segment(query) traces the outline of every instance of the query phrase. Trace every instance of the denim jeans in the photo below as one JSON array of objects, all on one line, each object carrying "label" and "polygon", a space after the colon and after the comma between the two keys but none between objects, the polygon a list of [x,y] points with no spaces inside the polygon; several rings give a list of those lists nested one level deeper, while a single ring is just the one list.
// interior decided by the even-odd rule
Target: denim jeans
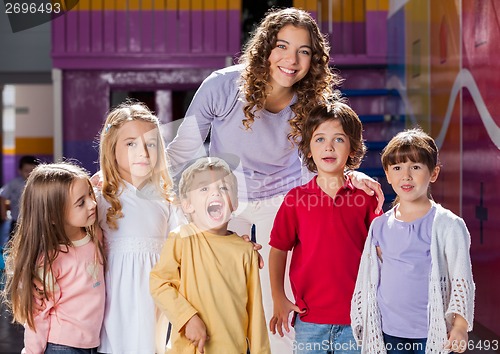
[{"label": "denim jeans", "polygon": [[45,354],[97,354],[97,348],[81,349],[58,344],[48,343],[47,342],[47,347],[45,351]]},{"label": "denim jeans", "polygon": [[295,331],[294,354],[334,354],[359,354],[360,350],[352,334],[352,329],[350,325],[341,325],[319,324],[303,322],[298,315],[295,322]]},{"label": "denim jeans", "polygon": [[384,342],[388,354],[425,354],[426,343],[427,339],[425,338],[402,338],[393,336],[383,333]]}]

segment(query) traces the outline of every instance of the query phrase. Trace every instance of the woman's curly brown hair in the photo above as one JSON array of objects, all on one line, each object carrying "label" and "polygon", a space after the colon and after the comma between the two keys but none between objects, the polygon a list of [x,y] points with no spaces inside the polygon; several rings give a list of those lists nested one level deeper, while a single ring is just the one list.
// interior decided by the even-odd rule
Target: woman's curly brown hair
[{"label": "woman's curly brown hair", "polygon": [[329,67],[329,54],[330,48],[327,40],[320,31],[314,19],[305,11],[293,8],[287,8],[279,10],[270,10],[253,33],[251,38],[246,45],[239,62],[246,65],[241,77],[241,89],[247,102],[244,107],[245,118],[242,122],[246,129],[250,129],[255,119],[254,111],[264,109],[266,99],[270,92],[269,82],[270,70],[269,56],[276,45],[278,32],[287,25],[306,29],[310,35],[312,47],[311,65],[309,71],[303,79],[294,84],[293,88],[297,96],[297,102],[291,108],[295,115],[289,122],[291,130],[287,137],[292,141],[298,142],[303,121],[310,110],[319,103],[324,101],[326,97],[341,97],[335,89],[342,81],[339,75],[333,73]]}]

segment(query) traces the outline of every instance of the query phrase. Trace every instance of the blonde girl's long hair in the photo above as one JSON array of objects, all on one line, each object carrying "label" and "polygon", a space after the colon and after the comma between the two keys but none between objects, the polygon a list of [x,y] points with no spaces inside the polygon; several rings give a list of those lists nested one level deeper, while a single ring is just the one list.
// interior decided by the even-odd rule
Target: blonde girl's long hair
[{"label": "blonde girl's long hair", "polygon": [[[76,179],[84,179],[88,181],[89,189],[94,199],[93,189],[86,172],[76,165],[65,162],[61,163],[39,165],[30,174],[21,198],[19,219],[15,234],[7,246],[6,253],[6,283],[3,295],[13,314],[14,321],[34,328],[33,303],[34,280],[38,280],[43,286],[45,299],[48,299],[51,295],[47,289],[54,289],[53,279],[48,275],[52,273],[52,265],[60,252],[67,252],[72,243],[65,233],[66,209],[71,186]],[[101,264],[105,265],[102,241],[98,233],[97,216],[95,224],[85,229],[97,247],[96,258]]]},{"label": "blonde girl's long hair", "polygon": [[118,165],[116,159],[116,146],[120,128],[126,123],[131,121],[138,120],[155,124],[158,136],[157,139],[158,158],[151,177],[152,181],[161,195],[167,200],[172,201],[171,191],[172,183],[167,168],[167,161],[164,142],[160,131],[159,120],[149,109],[146,105],[140,102],[134,102],[128,101],[121,104],[109,112],[106,119],[100,135],[99,153],[100,157],[100,166],[102,173],[102,194],[105,199],[110,205],[106,214],[106,222],[113,229],[117,229],[117,220],[123,217],[122,206],[119,199],[120,189],[124,184],[123,179],[120,175]]},{"label": "blonde girl's long hair", "polygon": [[327,40],[321,33],[315,20],[305,11],[293,8],[288,8],[279,10],[270,10],[253,33],[251,39],[247,42],[239,62],[246,65],[241,77],[241,90],[246,101],[244,108],[245,119],[241,122],[249,130],[255,119],[255,111],[264,109],[267,96],[270,94],[270,70],[269,57],[276,44],[278,32],[287,25],[306,29],[310,35],[312,47],[311,65],[309,71],[303,79],[294,84],[293,88],[297,96],[297,101],[291,108],[295,115],[289,122],[291,130],[287,137],[294,142],[299,142],[302,124],[310,110],[319,103],[323,102],[325,98],[340,97],[337,87],[341,84],[342,80],[339,75],[333,72],[329,67],[330,55],[330,48]]}]

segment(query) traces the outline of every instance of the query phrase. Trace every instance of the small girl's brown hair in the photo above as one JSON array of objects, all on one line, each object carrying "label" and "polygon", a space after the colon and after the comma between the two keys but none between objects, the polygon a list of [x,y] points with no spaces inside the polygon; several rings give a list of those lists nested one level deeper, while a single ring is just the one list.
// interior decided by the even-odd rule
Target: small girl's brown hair
[{"label": "small girl's brown hair", "polygon": [[303,159],[304,165],[312,172],[317,172],[317,167],[312,157],[309,157],[311,151],[310,146],[311,140],[315,130],[323,123],[330,120],[338,120],[341,124],[344,131],[349,138],[351,150],[351,153],[347,160],[345,169],[354,169],[358,168],[366,152],[366,148],[363,141],[362,131],[363,129],[362,124],[357,114],[345,103],[338,101],[334,101],[331,103],[317,105],[310,113],[303,126],[302,134],[302,138],[299,144],[299,152]]},{"label": "small girl's brown hair", "polygon": [[399,133],[391,139],[385,148],[383,149],[381,159],[384,170],[387,171],[389,166],[410,161],[417,163],[423,163],[428,167],[430,172],[434,171],[435,167],[440,166],[438,151],[438,149],[433,138],[423,131],[421,128],[417,127],[418,128],[409,129]]}]

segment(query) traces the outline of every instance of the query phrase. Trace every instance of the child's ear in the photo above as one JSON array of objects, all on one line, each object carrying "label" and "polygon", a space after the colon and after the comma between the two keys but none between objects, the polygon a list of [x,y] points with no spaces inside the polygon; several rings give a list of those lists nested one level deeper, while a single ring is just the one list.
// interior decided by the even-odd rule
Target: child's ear
[{"label": "child's ear", "polygon": [[431,174],[430,183],[434,183],[437,179],[440,171],[440,166],[436,166],[432,172]]},{"label": "child's ear", "polygon": [[182,198],[181,201],[181,205],[182,209],[185,214],[190,214],[194,212],[194,207],[190,202],[189,198]]},{"label": "child's ear", "polygon": [[387,181],[390,186],[392,184],[387,170],[384,170],[386,178]]}]

